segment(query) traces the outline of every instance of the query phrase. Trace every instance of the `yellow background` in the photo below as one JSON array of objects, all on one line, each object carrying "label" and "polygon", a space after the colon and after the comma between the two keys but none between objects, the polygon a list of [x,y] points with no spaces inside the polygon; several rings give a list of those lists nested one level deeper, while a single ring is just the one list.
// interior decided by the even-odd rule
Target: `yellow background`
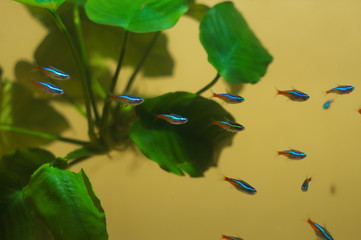
[{"label": "yellow background", "polygon": [[[261,41],[274,57],[266,76],[257,85],[247,85],[241,94],[247,101],[238,105],[223,105],[247,130],[236,134],[232,147],[223,150],[218,168],[210,169],[203,178],[180,177],[163,171],[153,162],[148,160],[138,152],[111,152],[111,158],[97,157],[77,166],[73,170],[84,168],[89,176],[106,212],[110,239],[156,240],[193,240],[220,239],[221,234],[235,235],[246,239],[295,240],[316,239],[315,234],[305,221],[309,217],[316,222],[327,227],[335,239],[360,239],[361,209],[361,146],[361,115],[356,111],[361,105],[360,81],[361,51],[361,0],[243,0],[234,2]],[[184,16],[174,28],[166,31],[170,44],[169,48],[176,61],[174,77],[149,80],[141,76],[135,81],[140,93],[160,94],[180,90],[195,92],[209,82],[216,74],[198,40],[198,23]],[[35,48],[46,34],[45,29],[29,16],[21,4],[8,0],[1,0],[0,5],[0,65],[5,69],[5,76],[12,78],[14,64],[21,59],[33,61],[32,55]],[[86,139],[85,121],[70,107],[57,105],[67,116],[73,127],[65,135]],[[349,95],[336,97],[329,111],[322,110],[322,104],[332,96],[325,96],[324,91],[340,84],[355,85],[355,91]],[[291,102],[282,96],[275,97],[275,88],[288,89],[293,87],[307,93],[312,97],[305,103]],[[251,196],[237,191],[228,183],[221,180],[222,175],[244,179],[258,190],[257,195]],[[296,148],[309,154],[303,161],[291,161],[275,153],[288,148]],[[47,147],[58,156],[63,156],[75,147],[68,144],[54,144]],[[300,187],[307,175],[313,178],[308,193],[301,192]],[[224,92],[227,85],[221,81],[211,89],[215,92]],[[129,75],[130,69],[121,73],[120,89]],[[201,1],[212,6],[220,1]],[[330,186],[335,186],[336,193],[331,195]],[[203,95],[207,97],[212,93],[208,92]]]}]

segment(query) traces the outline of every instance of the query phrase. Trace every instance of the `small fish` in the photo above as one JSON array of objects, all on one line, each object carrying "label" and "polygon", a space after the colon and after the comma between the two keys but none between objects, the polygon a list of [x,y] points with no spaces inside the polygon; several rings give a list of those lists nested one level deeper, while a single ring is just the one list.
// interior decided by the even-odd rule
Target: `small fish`
[{"label": "small fish", "polygon": [[303,183],[301,187],[301,189],[304,193],[305,192],[308,190],[309,184],[309,183],[312,179],[312,177],[308,178],[306,178]]},{"label": "small fish", "polygon": [[334,100],[330,100],[326,101],[323,105],[323,109],[326,109],[324,110],[328,109],[333,101]]},{"label": "small fish", "polygon": [[309,220],[308,218],[307,223],[309,223],[311,227],[315,232],[316,236],[323,240],[333,240],[333,238],[329,232],[325,228],[314,222],[310,219]]},{"label": "small fish", "polygon": [[245,99],[242,97],[237,95],[229,94],[219,94],[213,93],[213,97],[216,97],[223,100],[227,103],[232,104],[240,103],[244,101]]},{"label": "small fish", "polygon": [[242,192],[244,192],[248,194],[253,195],[257,193],[257,190],[244,181],[242,180],[232,178],[224,177],[224,180],[230,183],[237,189]]},{"label": "small fish", "polygon": [[290,150],[278,151],[278,155],[282,155],[288,157],[290,159],[296,160],[300,160],[306,157],[306,154],[297,150],[293,149]]},{"label": "small fish", "polygon": [[144,102],[144,99],[142,98],[129,95],[125,94],[119,95],[113,95],[112,93],[111,98],[112,98],[125,104],[129,105],[133,105],[133,106],[141,104]]},{"label": "small fish", "polygon": [[231,240],[244,240],[242,238],[230,236],[224,235],[221,236],[222,239]]},{"label": "small fish", "polygon": [[343,94],[347,94],[351,93],[354,89],[354,86],[342,85],[338,85],[340,86],[331,89],[327,91],[326,90],[326,94],[331,93]]},{"label": "small fish", "polygon": [[221,126],[224,129],[230,132],[238,132],[244,130],[245,130],[245,128],[244,126],[234,122],[220,121],[212,121],[212,124],[215,125]]},{"label": "small fish", "polygon": [[52,84],[48,83],[33,81],[32,82],[32,83],[37,85],[42,88],[49,93],[53,94],[54,95],[60,95],[64,93],[64,90]]},{"label": "small fish", "polygon": [[188,119],[179,115],[175,114],[158,114],[157,116],[156,114],[156,118],[163,119],[172,124],[177,125],[184,124],[188,122]]},{"label": "small fish", "polygon": [[37,69],[41,71],[51,78],[55,80],[66,80],[70,78],[70,75],[69,75],[64,72],[53,67],[38,67]]},{"label": "small fish", "polygon": [[295,90],[287,90],[283,91],[281,90],[277,90],[277,95],[282,95],[288,97],[290,100],[295,101],[302,102],[307,100],[311,97],[305,93],[302,92],[298,90],[293,89]]}]

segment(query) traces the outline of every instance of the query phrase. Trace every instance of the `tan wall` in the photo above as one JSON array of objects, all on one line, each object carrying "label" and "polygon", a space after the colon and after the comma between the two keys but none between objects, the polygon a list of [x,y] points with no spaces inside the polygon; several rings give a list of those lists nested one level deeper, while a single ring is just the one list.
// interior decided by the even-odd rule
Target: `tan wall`
[{"label": "tan wall", "polygon": [[[239,105],[223,105],[241,123],[246,126],[246,131],[238,133],[232,146],[223,152],[218,168],[209,170],[204,178],[194,179],[172,175],[163,171],[154,163],[137,154],[112,152],[112,158],[95,158],[73,169],[83,167],[89,175],[106,211],[110,239],[142,240],[146,239],[171,240],[219,239],[221,234],[238,235],[245,239],[296,240],[315,239],[315,235],[305,221],[309,217],[322,225],[326,225],[336,239],[358,239],[361,220],[361,150],[360,146],[361,116],[356,110],[361,106],[360,80],[361,52],[361,0],[243,0],[234,1],[263,43],[275,58],[266,76],[259,84],[247,86],[241,94],[247,100]],[[157,94],[178,90],[197,91],[213,78],[215,71],[206,60],[206,55],[198,40],[198,25],[192,20],[183,17],[173,29],[166,31],[170,37],[170,48],[177,62],[174,78],[149,81],[141,77],[137,81],[140,91]],[[12,67],[19,58],[31,59],[32,51],[45,34],[45,30],[32,20],[20,4],[7,0],[1,0],[0,5],[0,63],[5,69],[5,74],[12,78]],[[351,95],[339,96],[328,111],[322,110],[322,104],[327,100],[324,91],[339,84],[352,84],[356,89]],[[238,177],[246,180],[258,189],[256,196],[249,196],[237,191],[220,179],[223,174],[232,177]],[[297,88],[311,95],[310,101],[302,103],[292,102],[281,96],[274,97],[276,88],[284,89]],[[276,151],[286,149],[290,147],[305,151],[309,156],[301,161],[290,161],[283,157],[277,157]],[[72,119],[73,129],[67,135],[85,136],[84,121],[69,109],[67,116]],[[74,148],[70,145],[61,144],[49,146],[60,157]],[[308,193],[301,192],[300,185],[307,176],[313,176]],[[212,90],[216,92],[224,92],[226,85],[220,81]],[[336,188],[336,195],[330,195],[330,188],[333,184]],[[220,1],[202,1],[213,4]]]}]

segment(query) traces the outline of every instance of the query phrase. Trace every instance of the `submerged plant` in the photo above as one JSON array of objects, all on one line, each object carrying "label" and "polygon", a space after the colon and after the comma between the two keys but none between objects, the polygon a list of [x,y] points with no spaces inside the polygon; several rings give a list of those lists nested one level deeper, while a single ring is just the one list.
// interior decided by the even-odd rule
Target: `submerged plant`
[{"label": "submerged plant", "polygon": [[[232,2],[223,2],[211,7],[187,0],[15,0],[26,4],[28,9],[48,30],[48,34],[35,51],[34,62],[39,65],[23,61],[16,64],[16,80],[12,81],[0,75],[1,81],[0,92],[0,208],[0,239],[107,239],[105,214],[88,178],[83,170],[78,173],[71,172],[68,167],[86,159],[134,144],[151,160],[156,162],[163,170],[179,175],[187,174],[193,177],[201,177],[208,168],[217,165],[219,154],[223,147],[230,145],[235,132],[245,128],[235,122],[235,118],[214,101],[200,95],[210,89],[221,77],[230,84],[257,83],[265,73],[272,57],[262,45]],[[173,92],[158,96],[142,99],[142,93],[134,94],[134,84],[139,71],[150,77],[171,75],[174,67],[172,56],[168,52],[166,30],[174,26],[183,15],[196,19],[200,26],[200,40],[208,55],[208,61],[215,67],[215,78],[203,88],[194,92]],[[89,141],[84,141],[61,136],[62,132],[70,127],[68,121],[50,105],[50,101],[61,101],[72,106],[86,118]],[[80,146],[65,156],[56,157],[48,151],[37,147],[52,141],[61,141]],[[119,73],[124,65],[134,67],[133,72],[122,92],[116,92]],[[52,94],[36,96],[36,85],[30,85],[32,81]],[[109,58],[117,62],[117,67],[112,75],[106,62]],[[211,124],[216,120],[229,125],[220,127]]]}]

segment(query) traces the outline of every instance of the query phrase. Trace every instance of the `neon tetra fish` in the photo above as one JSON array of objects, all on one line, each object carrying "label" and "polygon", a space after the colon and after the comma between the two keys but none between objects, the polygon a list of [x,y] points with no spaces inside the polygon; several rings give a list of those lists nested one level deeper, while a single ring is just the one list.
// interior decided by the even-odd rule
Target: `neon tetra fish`
[{"label": "neon tetra fish", "polygon": [[293,149],[290,150],[278,151],[278,155],[280,155],[288,157],[289,159],[296,160],[300,160],[306,157],[306,154],[297,150]]},{"label": "neon tetra fish", "polygon": [[42,88],[47,92],[54,95],[60,95],[64,93],[64,90],[60,88],[55,85],[48,83],[33,81],[32,82],[32,83],[37,85]]},{"label": "neon tetra fish", "polygon": [[242,192],[252,195],[256,194],[257,192],[257,190],[247,183],[245,181],[237,179],[232,178],[224,177],[224,180],[230,183],[237,189]]},{"label": "neon tetra fish", "polygon": [[179,115],[175,114],[160,114],[156,115],[156,118],[163,119],[170,123],[175,125],[179,125],[184,124],[188,122],[188,119]]},{"label": "neon tetra fish", "polygon": [[70,78],[70,75],[69,75],[64,72],[53,67],[37,67],[37,69],[41,71],[51,78],[55,80],[66,80]]},{"label": "neon tetra fish", "polygon": [[331,89],[327,91],[326,90],[326,94],[331,93],[343,94],[347,94],[351,93],[354,89],[354,86],[342,85],[338,85],[340,86]]},{"label": "neon tetra fish", "polygon": [[220,121],[212,121],[212,124],[215,125],[221,126],[224,129],[230,132],[238,132],[246,129],[245,128],[243,125],[234,122]]},{"label": "neon tetra fish", "polygon": [[112,98],[125,104],[129,105],[133,105],[133,106],[141,104],[145,101],[144,100],[143,98],[137,97],[130,95],[125,94],[119,95],[113,95],[112,93],[111,98]]},{"label": "neon tetra fish", "polygon": [[326,109],[324,110],[328,109],[333,101],[334,100],[330,100],[326,101],[323,105],[323,109]]},{"label": "neon tetra fish", "polygon": [[309,223],[311,227],[315,232],[316,236],[323,240],[334,240],[330,233],[327,230],[327,229],[314,222],[310,219],[309,220],[308,218],[307,223]]},{"label": "neon tetra fish", "polygon": [[222,240],[223,239],[230,240],[244,240],[242,238],[236,237],[225,235],[221,235]]},{"label": "neon tetra fish", "polygon": [[311,97],[309,95],[305,93],[298,90],[284,90],[286,91],[278,90],[277,88],[277,95],[282,95],[288,97],[290,100],[295,101],[302,102],[307,100]]},{"label": "neon tetra fish", "polygon": [[240,103],[244,101],[245,99],[242,97],[237,95],[229,94],[219,94],[213,93],[213,97],[216,97],[223,100],[227,103],[232,104]]},{"label": "neon tetra fish", "polygon": [[308,178],[306,178],[303,183],[301,187],[301,189],[304,193],[305,192],[308,190],[309,184],[309,183],[312,179],[312,177]]}]

